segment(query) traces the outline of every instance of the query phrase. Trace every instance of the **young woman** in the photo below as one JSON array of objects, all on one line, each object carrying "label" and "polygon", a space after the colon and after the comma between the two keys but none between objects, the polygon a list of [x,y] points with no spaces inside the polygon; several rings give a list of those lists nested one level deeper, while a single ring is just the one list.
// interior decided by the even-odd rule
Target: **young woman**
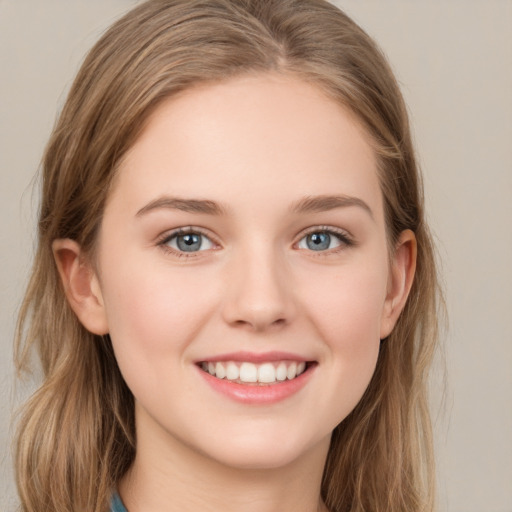
[{"label": "young woman", "polygon": [[403,100],[385,60],[369,37],[337,8],[321,0],[149,0],[120,19],[91,50],[75,80],[44,157],[38,251],[18,327],[17,356],[20,371],[36,349],[43,367],[44,382],[25,408],[18,432],[16,472],[22,510],[27,512],[140,511],[433,511],[434,481],[426,377],[436,343],[438,290],[432,243],[424,217],[422,193]]}]

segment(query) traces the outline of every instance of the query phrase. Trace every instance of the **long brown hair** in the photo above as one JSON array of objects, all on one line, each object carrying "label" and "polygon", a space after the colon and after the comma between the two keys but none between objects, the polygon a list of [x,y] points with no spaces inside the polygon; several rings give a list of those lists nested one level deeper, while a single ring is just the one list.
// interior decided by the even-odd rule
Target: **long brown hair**
[{"label": "long brown hair", "polygon": [[413,229],[418,243],[417,271],[409,299],[391,335],[382,342],[376,372],[361,402],[333,433],[322,485],[322,495],[330,510],[342,512],[431,512],[434,507],[434,482],[431,429],[426,396],[428,371],[436,344],[440,297],[432,241],[425,221],[421,178],[417,168],[405,104],[386,60],[369,36],[342,12],[324,0],[149,0],[128,13],[111,27],[87,55],[72,88],[44,154],[38,247],[31,277],[19,318],[16,345],[17,370],[26,371],[32,350],[38,351],[44,375],[43,383],[24,408],[18,427],[16,469],[22,511],[30,512],[106,511],[112,490],[132,462],[135,454],[134,400],[117,367],[109,338],[92,335],[81,325],[67,303],[52,254],[52,240],[71,237],[86,251],[93,251],[106,199],[120,160],[135,141],[149,115],[165,99],[195,84],[223,80],[239,74],[270,71],[291,74],[322,88],[331,98],[352,110],[367,131],[377,155],[390,249],[403,229]]}]

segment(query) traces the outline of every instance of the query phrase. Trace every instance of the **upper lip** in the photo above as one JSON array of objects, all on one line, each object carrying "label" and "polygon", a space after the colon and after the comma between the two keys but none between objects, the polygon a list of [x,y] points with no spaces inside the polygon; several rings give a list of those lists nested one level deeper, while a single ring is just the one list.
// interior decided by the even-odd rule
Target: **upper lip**
[{"label": "upper lip", "polygon": [[226,353],[203,358],[196,361],[196,363],[207,362],[221,362],[226,361],[260,363],[280,361],[287,360],[299,362],[306,362],[314,360],[294,353],[279,351],[274,351],[258,353],[245,351],[238,351],[236,352]]}]

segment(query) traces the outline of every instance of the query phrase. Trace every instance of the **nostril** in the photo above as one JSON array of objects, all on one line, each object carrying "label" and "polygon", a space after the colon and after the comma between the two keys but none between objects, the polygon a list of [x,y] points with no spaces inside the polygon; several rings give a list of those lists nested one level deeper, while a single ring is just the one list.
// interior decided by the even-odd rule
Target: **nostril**
[{"label": "nostril", "polygon": [[248,316],[247,319],[236,319],[230,323],[234,326],[243,328],[244,327],[249,328],[256,331],[261,331],[269,329],[282,327],[287,324],[286,318],[281,318],[273,319],[269,316],[258,314],[251,317]]},{"label": "nostril", "polygon": [[264,286],[260,281],[250,285],[245,281],[243,286],[234,284],[231,293],[227,294],[222,310],[222,316],[227,323],[234,327],[251,329],[257,331],[279,328],[283,327],[291,321],[295,310],[292,298],[286,291],[286,287],[281,287],[273,281],[272,290],[269,286]]}]

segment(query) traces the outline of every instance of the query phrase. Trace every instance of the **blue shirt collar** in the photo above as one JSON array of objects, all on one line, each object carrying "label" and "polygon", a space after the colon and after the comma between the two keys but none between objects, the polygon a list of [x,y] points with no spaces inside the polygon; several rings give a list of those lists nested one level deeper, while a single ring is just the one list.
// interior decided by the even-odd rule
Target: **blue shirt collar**
[{"label": "blue shirt collar", "polygon": [[120,498],[118,494],[116,493],[112,496],[111,505],[111,512],[127,512],[127,511]]}]

